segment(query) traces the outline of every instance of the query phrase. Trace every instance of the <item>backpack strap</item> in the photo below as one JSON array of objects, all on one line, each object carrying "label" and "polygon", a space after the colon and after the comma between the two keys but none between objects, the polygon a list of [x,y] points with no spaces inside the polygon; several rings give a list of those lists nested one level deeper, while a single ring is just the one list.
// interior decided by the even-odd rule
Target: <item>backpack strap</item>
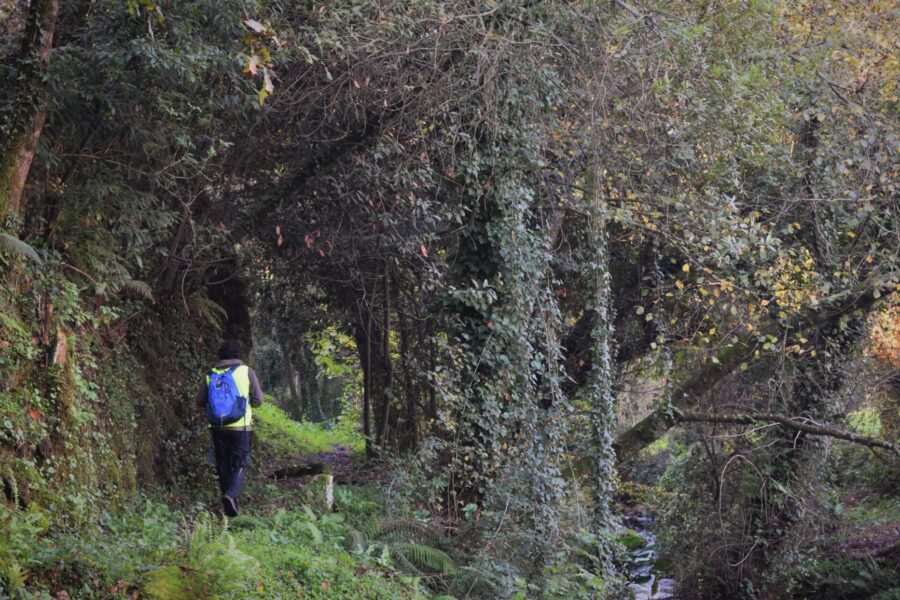
[{"label": "backpack strap", "polygon": [[234,371],[239,367],[244,365],[233,365],[229,367],[223,372],[221,373],[216,373],[216,372],[215,368],[210,369],[210,370],[207,375],[207,376],[211,376],[214,374],[220,375]]}]

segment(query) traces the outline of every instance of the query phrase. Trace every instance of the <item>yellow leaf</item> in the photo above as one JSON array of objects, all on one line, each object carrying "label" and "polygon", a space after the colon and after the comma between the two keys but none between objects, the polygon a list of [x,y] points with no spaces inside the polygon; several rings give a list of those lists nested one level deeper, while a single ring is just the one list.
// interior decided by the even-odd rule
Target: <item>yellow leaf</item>
[{"label": "yellow leaf", "polygon": [[682,270],[684,273],[688,273],[690,270],[690,265],[687,263],[686,263],[682,266]]}]

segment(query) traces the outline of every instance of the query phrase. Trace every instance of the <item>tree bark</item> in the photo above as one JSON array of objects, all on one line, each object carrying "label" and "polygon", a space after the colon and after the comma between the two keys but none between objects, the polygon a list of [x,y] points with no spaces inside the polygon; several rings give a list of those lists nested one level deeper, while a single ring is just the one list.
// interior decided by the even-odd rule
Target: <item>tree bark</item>
[{"label": "tree bark", "polygon": [[0,225],[11,214],[21,214],[23,210],[23,192],[47,115],[47,88],[44,78],[52,47],[59,9],[59,0],[32,0],[29,6],[18,67],[19,88],[13,92],[12,103],[5,126],[11,133],[0,154]]},{"label": "tree bark", "polygon": [[365,355],[361,360],[364,370],[363,414],[362,414],[366,456],[372,458],[373,452],[371,430],[371,417],[370,419],[371,405],[372,371],[372,337],[373,319],[370,311],[366,321],[365,330],[362,334],[364,338],[364,344],[359,344],[359,338],[357,338],[357,346]]},{"label": "tree bark", "polygon": [[303,400],[299,394],[297,388],[297,384],[291,358],[290,353],[286,344],[283,341],[281,345],[285,375],[288,381],[289,390],[291,398],[291,412],[293,417],[297,420],[302,422],[304,414],[303,405]]},{"label": "tree bark", "polygon": [[390,299],[390,273],[386,264],[383,276],[383,287],[384,301],[383,312],[381,361],[383,382],[383,386],[379,394],[381,401],[378,433],[378,446],[387,446],[390,427],[389,423],[391,403],[393,395],[392,391],[393,377],[390,353],[390,332],[391,328],[390,319],[391,304]]},{"label": "tree bark", "polygon": [[[403,395],[406,407],[404,439],[406,449],[415,449],[418,445],[418,423],[416,405],[416,395],[413,384],[409,354],[409,335],[408,322],[402,308],[397,311],[398,317],[398,323],[400,360],[403,371]],[[395,288],[400,289],[395,280]]]}]

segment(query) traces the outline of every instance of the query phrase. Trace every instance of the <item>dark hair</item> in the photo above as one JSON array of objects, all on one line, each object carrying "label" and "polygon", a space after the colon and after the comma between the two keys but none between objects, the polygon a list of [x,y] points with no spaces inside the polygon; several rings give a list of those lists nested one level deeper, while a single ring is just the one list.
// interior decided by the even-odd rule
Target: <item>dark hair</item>
[{"label": "dark hair", "polygon": [[243,345],[240,340],[234,339],[225,339],[219,348],[218,353],[219,360],[238,359],[242,359],[244,350]]}]

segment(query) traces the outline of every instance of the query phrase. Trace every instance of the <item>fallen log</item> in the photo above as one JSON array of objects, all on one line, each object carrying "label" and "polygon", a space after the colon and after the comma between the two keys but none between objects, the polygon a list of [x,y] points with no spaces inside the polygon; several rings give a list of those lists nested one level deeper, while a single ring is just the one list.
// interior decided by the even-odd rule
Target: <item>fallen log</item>
[{"label": "fallen log", "polygon": [[326,471],[325,465],[321,463],[312,463],[304,465],[289,465],[278,469],[272,473],[271,478],[281,479],[306,476],[315,475],[320,475]]}]

